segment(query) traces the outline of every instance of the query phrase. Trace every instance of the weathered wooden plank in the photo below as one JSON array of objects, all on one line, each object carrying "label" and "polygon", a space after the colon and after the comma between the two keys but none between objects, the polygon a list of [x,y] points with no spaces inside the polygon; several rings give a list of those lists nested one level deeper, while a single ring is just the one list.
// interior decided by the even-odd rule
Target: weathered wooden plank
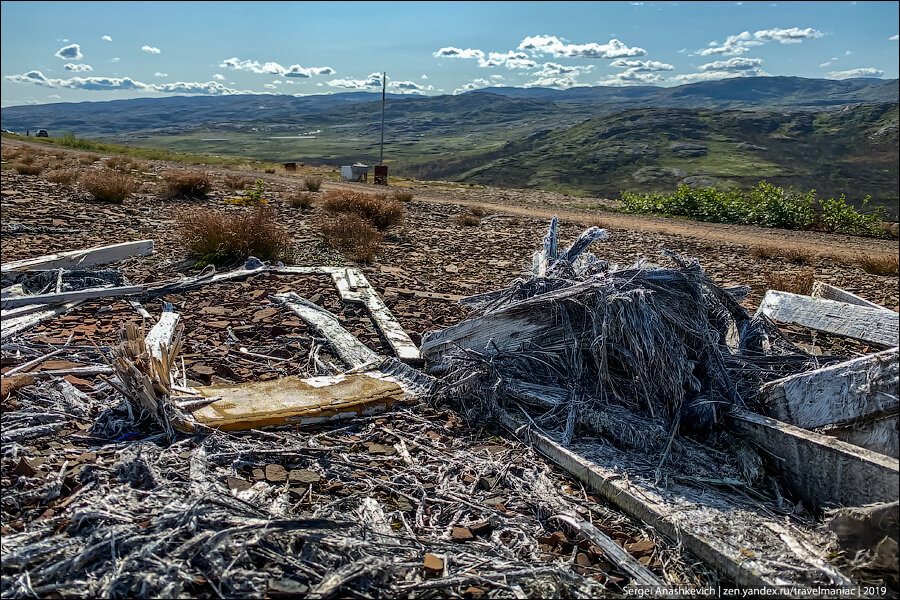
[{"label": "weathered wooden plank", "polygon": [[5,340],[11,337],[22,333],[48,319],[56,317],[79,305],[83,301],[76,301],[61,305],[57,305],[46,310],[14,318],[4,319],[0,323],[0,340]]},{"label": "weathered wooden plank", "polygon": [[307,425],[388,410],[398,402],[406,401],[410,397],[395,383],[375,375],[357,374],[302,379],[295,377],[287,377],[275,380],[242,384],[224,384],[196,388],[202,395],[217,400],[192,412],[194,419],[204,426],[231,431],[281,425]]},{"label": "weathered wooden plank", "polygon": [[841,336],[848,337],[884,347],[897,346],[900,333],[898,325],[898,314],[891,311],[870,308],[848,303],[822,299],[772,290],[768,290],[765,295],[757,312],[779,322],[794,324]]},{"label": "weathered wooden plank", "polygon": [[172,311],[172,306],[167,304],[159,320],[153,327],[147,335],[145,339],[145,345],[150,354],[158,360],[162,360],[163,354],[163,350],[168,348],[172,343],[176,328],[180,318],[179,314]]},{"label": "weathered wooden plank", "polygon": [[612,455],[588,459],[580,447],[575,451],[563,447],[548,437],[526,430],[524,422],[508,413],[501,413],[500,420],[502,425],[519,436],[524,436],[538,451],[629,515],[649,525],[671,540],[677,540],[685,549],[701,559],[721,576],[743,587],[767,587],[781,584],[784,573],[774,563],[795,563],[789,566],[803,565],[798,571],[810,569],[796,558],[783,541],[771,535],[761,536],[766,519],[739,504],[735,495],[711,490],[703,493],[704,503],[692,499],[692,493],[680,484],[674,483],[662,489],[638,478],[624,476],[617,451],[608,445],[594,445]]},{"label": "weathered wooden plank", "polygon": [[417,360],[421,358],[419,350],[362,273],[356,269],[346,269],[342,272],[334,272],[332,276],[343,299],[347,301],[362,303],[366,306],[376,325],[398,357],[403,360]]},{"label": "weathered wooden plank", "polygon": [[337,317],[328,311],[292,292],[274,295],[275,299],[283,304],[327,339],[341,360],[351,369],[371,363],[377,359],[377,354],[364,345],[341,325]]},{"label": "weathered wooden plank", "polygon": [[896,500],[900,478],[897,461],[881,454],[817,433],[746,411],[734,409],[728,416],[729,425],[737,432],[747,437],[763,450],[763,458],[768,458],[773,470],[782,474],[785,482],[807,505],[817,509],[840,506],[854,506]]},{"label": "weathered wooden plank", "polygon": [[0,300],[0,307],[7,309],[37,304],[56,304],[91,299],[128,296],[142,293],[146,288],[142,286],[121,286],[117,287],[91,288],[75,291],[27,296]]},{"label": "weathered wooden plank", "polygon": [[843,302],[860,306],[892,312],[888,308],[867,300],[859,296],[841,288],[836,287],[821,281],[815,280],[813,286],[811,297]]},{"label": "weathered wooden plank", "polygon": [[17,271],[41,271],[61,268],[68,269],[93,267],[118,261],[134,256],[145,256],[151,254],[154,248],[154,240],[143,240],[93,248],[57,253],[44,256],[5,263],[0,266],[0,270],[5,275]]},{"label": "weathered wooden plank", "polygon": [[30,304],[7,310],[6,309],[0,310],[0,319],[6,320],[20,317],[38,312],[45,311],[51,308],[53,305],[43,304]]},{"label": "weathered wooden plank", "polygon": [[856,422],[841,426],[823,428],[818,431],[838,440],[895,458],[900,458],[900,434],[898,434],[898,425],[900,421],[898,414],[894,413],[880,418],[861,422]]},{"label": "weathered wooden plank", "polygon": [[760,398],[769,408],[769,415],[786,423],[809,429],[832,424],[842,424],[865,418],[870,415],[898,409],[898,377],[900,370],[898,363],[898,347],[805,373],[794,375],[765,384],[760,390]]}]

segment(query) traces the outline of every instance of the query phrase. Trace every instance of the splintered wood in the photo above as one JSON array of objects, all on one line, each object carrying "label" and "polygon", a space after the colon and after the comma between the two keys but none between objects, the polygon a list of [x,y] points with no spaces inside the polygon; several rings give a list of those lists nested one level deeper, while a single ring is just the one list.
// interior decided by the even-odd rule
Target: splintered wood
[{"label": "splintered wood", "polygon": [[197,388],[201,395],[216,401],[194,411],[192,415],[197,422],[206,426],[224,430],[241,430],[280,425],[293,425],[302,426],[387,410],[408,397],[397,383],[362,373],[329,377],[301,379],[296,377],[288,377],[277,380],[237,385],[221,384]]}]

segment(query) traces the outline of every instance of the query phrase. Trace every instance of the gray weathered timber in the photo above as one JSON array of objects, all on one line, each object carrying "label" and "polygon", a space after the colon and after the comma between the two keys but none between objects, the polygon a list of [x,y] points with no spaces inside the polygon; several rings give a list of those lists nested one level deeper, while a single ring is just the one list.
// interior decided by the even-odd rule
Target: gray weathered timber
[{"label": "gray weathered timber", "polygon": [[896,500],[900,474],[896,459],[813,432],[744,410],[733,409],[728,418],[729,424],[735,431],[747,437],[761,449],[775,471],[782,474],[785,482],[807,505],[817,509],[859,505]]},{"label": "gray weathered timber", "polygon": [[365,277],[359,270],[347,268],[341,271],[332,272],[333,279],[343,299],[347,301],[361,303],[366,306],[376,325],[398,357],[403,360],[419,360],[421,356],[419,350]]},{"label": "gray weathered timber", "polygon": [[145,256],[151,254],[154,248],[153,240],[143,240],[81,250],[62,252],[44,256],[5,263],[0,266],[0,270],[5,278],[17,271],[39,271],[63,268],[69,270],[97,266],[122,260],[134,256]]},{"label": "gray weathered timber", "polygon": [[171,344],[178,323],[180,318],[179,314],[172,311],[172,306],[167,303],[158,322],[153,327],[147,335],[145,339],[145,345],[150,354],[157,359],[162,360],[163,354],[163,350],[167,350]]},{"label": "gray weathered timber", "polygon": [[0,327],[0,340],[5,340],[11,337],[22,333],[48,319],[56,317],[79,305],[83,301],[76,301],[61,305],[55,306],[42,311],[8,319],[4,318]]},{"label": "gray weathered timber", "polygon": [[890,347],[898,345],[898,313],[846,303],[777,291],[769,289],[764,297],[757,312],[779,322],[790,323],[833,334],[856,339],[884,347]]},{"label": "gray weathered timber", "polygon": [[843,302],[860,306],[892,312],[888,308],[867,300],[859,296],[841,288],[836,287],[821,281],[814,281],[811,297]]},{"label": "gray weathered timber", "polygon": [[786,423],[809,429],[829,425],[840,425],[872,415],[898,409],[898,347],[874,354],[770,382],[760,388],[760,398],[769,406],[769,415]]},{"label": "gray weathered timber", "polygon": [[357,368],[371,363],[377,359],[377,354],[364,345],[341,325],[337,317],[325,309],[314,304],[294,293],[275,294],[274,298],[297,315],[327,339],[339,358],[351,369]]},{"label": "gray weathered timber", "polygon": [[853,423],[836,427],[826,427],[818,430],[822,433],[847,443],[862,447],[894,458],[900,458],[900,435],[898,435],[898,413],[886,415],[876,419]]},{"label": "gray weathered timber", "polygon": [[116,287],[92,288],[75,291],[10,298],[0,300],[0,306],[5,309],[9,309],[36,304],[56,304],[90,299],[118,297],[141,294],[146,288],[142,286],[120,286]]},{"label": "gray weathered timber", "polygon": [[[821,583],[828,584],[832,582],[801,558],[796,556],[783,540],[773,535],[762,536],[767,518],[742,505],[733,493],[713,490],[700,494],[678,483],[671,484],[664,489],[642,480],[623,476],[618,453],[608,445],[596,446],[611,455],[595,459],[586,457],[585,445],[573,451],[542,435],[526,431],[525,422],[507,412],[502,412],[499,419],[502,425],[519,436],[524,435],[533,446],[556,464],[629,515],[653,527],[663,535],[682,544],[685,549],[701,559],[720,575],[743,587],[769,587],[778,586],[784,574],[775,563],[788,564],[795,569],[808,572]],[[703,502],[693,500],[702,496]]]}]

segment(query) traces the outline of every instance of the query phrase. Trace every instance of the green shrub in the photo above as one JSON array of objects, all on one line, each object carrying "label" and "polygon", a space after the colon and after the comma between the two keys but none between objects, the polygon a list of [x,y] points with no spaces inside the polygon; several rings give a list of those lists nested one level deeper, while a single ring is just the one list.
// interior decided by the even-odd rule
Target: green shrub
[{"label": "green shrub", "polygon": [[[825,231],[850,234],[880,236],[885,234],[881,224],[885,218],[884,208],[880,207],[869,214],[860,213],[846,203],[843,193],[839,199],[827,199],[822,201],[822,211],[821,220],[822,226]],[[863,203],[864,210],[867,207],[870,197],[866,197]]]},{"label": "green shrub", "polygon": [[95,150],[95,144],[89,140],[76,138],[75,134],[71,132],[65,132],[59,142],[60,145],[75,149],[88,150]]}]

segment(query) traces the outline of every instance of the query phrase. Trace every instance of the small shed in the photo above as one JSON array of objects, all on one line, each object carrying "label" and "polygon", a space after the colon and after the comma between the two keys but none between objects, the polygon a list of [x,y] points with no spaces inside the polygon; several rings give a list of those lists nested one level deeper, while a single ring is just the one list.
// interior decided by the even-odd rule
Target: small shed
[{"label": "small shed", "polygon": [[346,181],[367,182],[368,170],[368,166],[361,163],[356,163],[349,166],[341,166],[341,178]]}]

